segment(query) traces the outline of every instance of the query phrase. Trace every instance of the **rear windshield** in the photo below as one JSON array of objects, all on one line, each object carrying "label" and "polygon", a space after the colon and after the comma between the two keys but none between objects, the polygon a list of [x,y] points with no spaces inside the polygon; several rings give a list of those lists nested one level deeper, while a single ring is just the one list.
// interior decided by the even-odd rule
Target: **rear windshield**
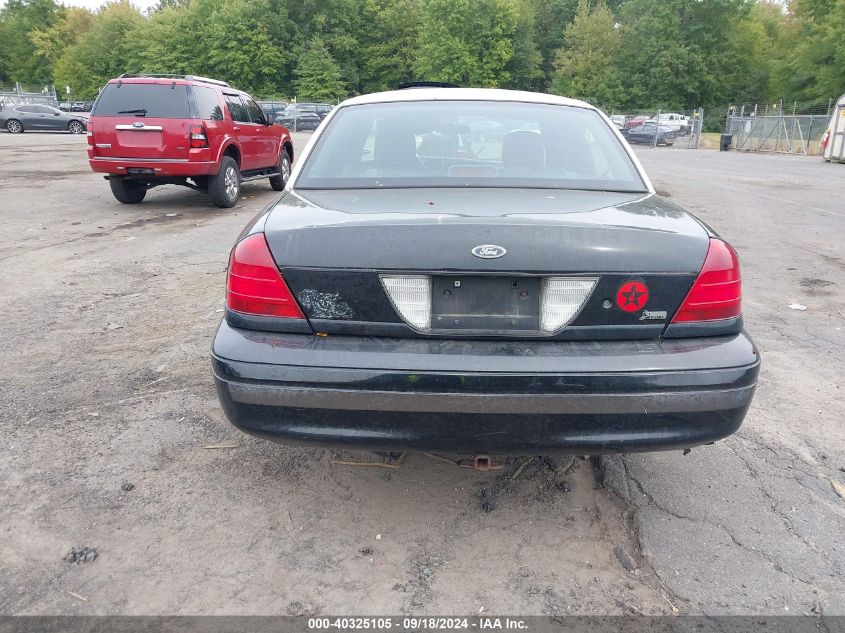
[{"label": "rear windshield", "polygon": [[92,115],[101,116],[144,116],[152,118],[189,118],[189,110],[187,86],[183,84],[124,83],[120,84],[112,83],[106,86],[99,97]]},{"label": "rear windshield", "polygon": [[644,192],[646,188],[629,156],[612,130],[599,114],[589,109],[558,105],[476,101],[423,101],[348,106],[341,109],[320,137],[304,164],[295,186],[302,188],[478,187],[522,187]]}]

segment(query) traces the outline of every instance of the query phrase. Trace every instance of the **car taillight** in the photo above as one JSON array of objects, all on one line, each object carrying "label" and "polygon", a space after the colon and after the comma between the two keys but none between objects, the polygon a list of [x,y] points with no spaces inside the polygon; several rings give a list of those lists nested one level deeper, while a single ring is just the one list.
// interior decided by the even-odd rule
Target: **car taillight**
[{"label": "car taillight", "polygon": [[238,243],[232,251],[228,269],[226,303],[230,310],[253,315],[300,319],[304,317],[288,287],[282,278],[274,261],[263,233],[256,233]]},{"label": "car taillight", "polygon": [[672,320],[672,323],[683,323],[708,321],[726,319],[741,316],[741,277],[738,258],[734,250],[721,239],[711,238],[707,254],[703,266],[680,308]]},{"label": "car taillight", "polygon": [[201,125],[192,125],[190,129],[190,148],[204,148],[208,147],[208,140],[205,128]]},{"label": "car taillight", "polygon": [[94,145],[93,138],[93,132],[89,129],[87,132],[87,144],[92,146]]}]

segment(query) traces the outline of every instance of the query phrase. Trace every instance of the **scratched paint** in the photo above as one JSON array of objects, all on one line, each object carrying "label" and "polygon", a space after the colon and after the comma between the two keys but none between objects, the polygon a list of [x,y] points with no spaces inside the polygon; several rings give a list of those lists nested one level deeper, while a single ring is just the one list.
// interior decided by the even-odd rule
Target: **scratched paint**
[{"label": "scratched paint", "polygon": [[321,319],[344,319],[348,320],[353,318],[353,310],[346,302],[342,300],[339,293],[328,293],[322,292],[312,289],[305,289],[297,294],[298,301],[306,311],[310,318]]}]

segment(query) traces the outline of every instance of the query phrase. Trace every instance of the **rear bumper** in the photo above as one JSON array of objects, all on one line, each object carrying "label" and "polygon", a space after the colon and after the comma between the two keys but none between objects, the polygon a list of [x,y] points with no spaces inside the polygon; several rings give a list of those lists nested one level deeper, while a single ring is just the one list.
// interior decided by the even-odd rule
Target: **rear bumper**
[{"label": "rear bumper", "polygon": [[163,161],[159,159],[150,159],[99,157],[89,157],[89,164],[94,172],[116,175],[127,175],[130,168],[154,169],[154,176],[145,176],[145,179],[181,177],[206,176],[216,173],[218,169],[217,164],[213,161],[177,160]]},{"label": "rear bumper", "polygon": [[720,439],[738,430],[753,397],[760,361],[754,345],[745,334],[694,339],[588,342],[445,341],[267,333],[235,329],[222,322],[215,341],[212,360],[217,391],[228,419],[244,432],[288,443],[310,443],[373,449],[522,454],[631,452],[684,448]]}]

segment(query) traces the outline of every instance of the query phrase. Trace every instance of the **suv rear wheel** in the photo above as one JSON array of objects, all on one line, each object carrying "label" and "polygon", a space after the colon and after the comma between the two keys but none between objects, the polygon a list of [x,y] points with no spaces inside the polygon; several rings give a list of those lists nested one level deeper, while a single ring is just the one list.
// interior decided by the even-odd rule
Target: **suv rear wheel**
[{"label": "suv rear wheel", "polygon": [[208,182],[208,189],[210,197],[216,206],[226,208],[231,208],[237,203],[240,197],[240,173],[236,162],[231,156],[224,156],[221,162],[219,172],[215,175],[209,177]]},{"label": "suv rear wheel", "polygon": [[140,183],[134,180],[117,177],[108,178],[111,190],[115,198],[122,203],[127,204],[138,204],[144,200],[146,193],[146,188]]},{"label": "suv rear wheel", "polygon": [[290,158],[286,150],[283,149],[281,155],[278,165],[279,172],[279,176],[274,176],[269,179],[273,190],[278,191],[282,191],[291,173],[291,163]]}]

